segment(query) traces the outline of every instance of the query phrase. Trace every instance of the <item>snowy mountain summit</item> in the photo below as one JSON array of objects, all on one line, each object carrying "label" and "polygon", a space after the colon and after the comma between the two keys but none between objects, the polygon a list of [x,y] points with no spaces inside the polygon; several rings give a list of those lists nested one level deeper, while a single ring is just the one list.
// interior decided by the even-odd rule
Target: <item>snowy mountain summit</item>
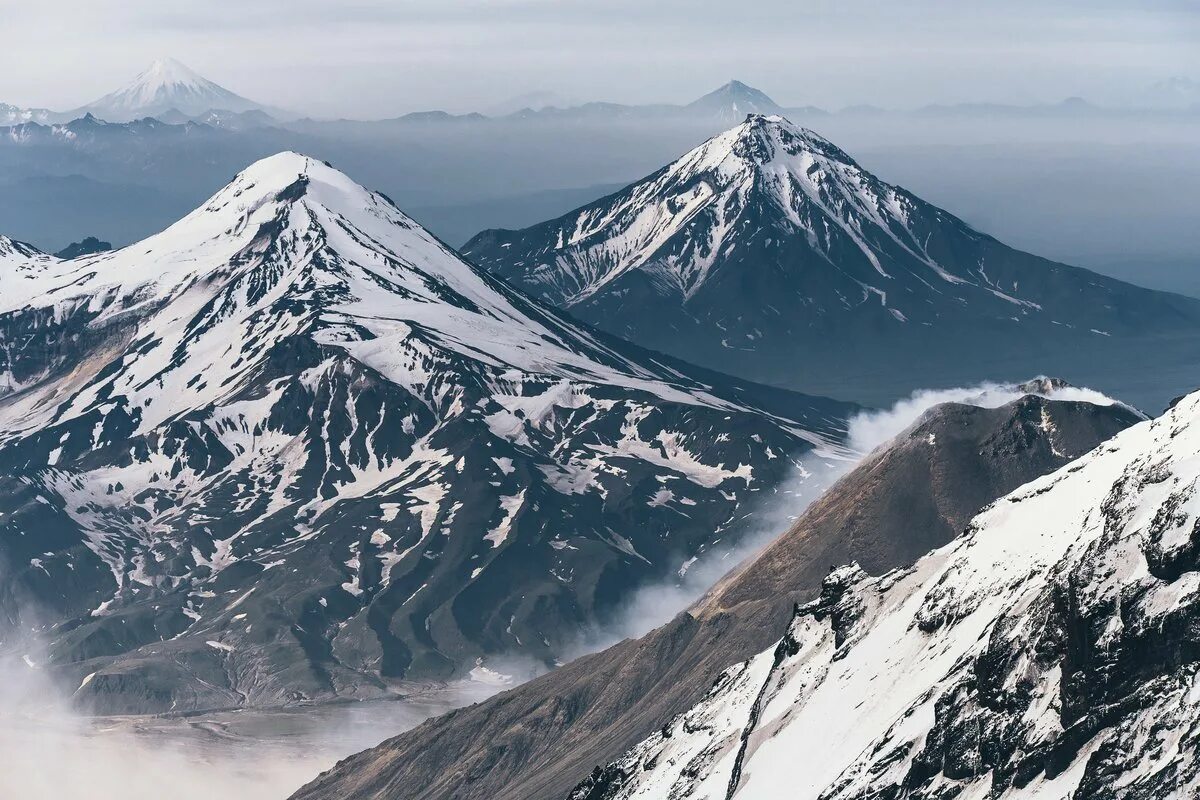
[{"label": "snowy mountain summit", "polygon": [[1200,392],[1184,399],[1162,417],[1132,427],[1077,461],[1018,489],[977,515],[962,536],[906,569],[871,578],[853,563],[829,572],[819,599],[798,608],[779,644],[723,673],[703,702],[673,720],[618,761],[598,769],[571,794],[577,800],[689,797],[703,799],[783,797],[840,800],[875,798],[1044,798],[1165,800],[1200,796],[1200,651],[1197,646],[1200,605]]},{"label": "snowy mountain summit", "polygon": [[630,588],[672,572],[714,543],[738,538],[743,502],[791,477],[798,458],[815,452],[836,455],[850,408],[846,404],[734,383],[597,334],[540,305],[464,261],[392,204],[326,164],[291,152],[257,161],[196,210],[160,233],[120,250],[64,261],[3,238],[0,247],[0,561],[6,565],[0,617],[22,620],[29,607],[51,623],[49,663],[91,708],[122,713],[238,706],[388,694],[391,680],[461,677],[488,655],[518,652],[551,664],[581,626],[604,615]]},{"label": "snowy mountain summit", "polygon": [[706,113],[728,122],[737,122],[742,120],[749,114],[779,114],[784,110],[764,92],[737,80],[732,80],[726,84],[692,102],[686,107],[689,111]]},{"label": "snowy mountain summit", "polygon": [[1012,347],[1071,338],[1088,345],[1105,337],[1196,327],[1200,322],[1200,302],[1155,292],[1013,250],[901,188],[879,180],[829,140],[782,117],[755,114],[637,183],[559,218],[520,231],[483,231],[463,248],[469,258],[540,297],[621,336],[689,360],[761,380],[797,386],[851,356],[860,362],[887,348],[886,362],[950,341]]},{"label": "snowy mountain summit", "polygon": [[255,110],[268,110],[264,106],[234,93],[205,78],[175,59],[159,58],[139,74],[127,85],[71,113],[72,118],[88,113],[110,122],[124,122],[150,116],[156,116],[174,110],[188,116],[194,116],[210,111],[241,112]]}]

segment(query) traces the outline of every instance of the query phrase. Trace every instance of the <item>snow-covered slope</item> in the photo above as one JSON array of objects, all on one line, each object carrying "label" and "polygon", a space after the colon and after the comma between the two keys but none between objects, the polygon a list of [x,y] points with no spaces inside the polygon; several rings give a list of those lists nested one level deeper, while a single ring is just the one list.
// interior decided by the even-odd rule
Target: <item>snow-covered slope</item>
[{"label": "snow-covered slope", "polygon": [[1018,354],[1059,340],[1100,347],[1112,337],[1200,327],[1200,303],[1187,298],[1157,293],[1010,249],[901,188],[879,180],[828,140],[779,116],[751,115],[741,124],[705,142],[670,165],[623,190],[559,218],[521,231],[484,231],[464,246],[467,257],[532,293],[627,339],[703,364],[768,382],[796,386],[853,358],[858,364],[886,349],[881,363],[957,342],[976,359],[1006,347]]},{"label": "snow-covered slope", "polygon": [[977,516],[964,535],[905,570],[872,579],[854,564],[830,572],[819,600],[798,608],[779,645],[725,672],[704,700],[614,763],[597,770],[574,791],[573,798],[824,798],[1180,798],[1200,795],[1200,649],[1196,646],[1200,614],[1200,393],[1186,397],[1161,418],[1132,427],[1077,461],[1012,493]]},{"label": "snow-covered slope", "polygon": [[13,280],[12,276],[21,276],[21,280],[35,280],[36,276],[52,268],[56,261],[54,257],[40,251],[31,245],[0,235],[0,274],[6,280]]},{"label": "snow-covered slope", "polygon": [[89,113],[109,122],[122,122],[165,113],[173,110],[191,116],[211,111],[240,112],[266,109],[262,106],[210,81],[176,60],[169,58],[157,59],[127,85],[72,112],[71,118]]},{"label": "snow-covered slope", "polygon": [[286,152],[254,164],[199,208],[161,233],[118,251],[64,261],[9,243],[0,282],[0,371],[0,555],[10,571],[0,590],[0,613],[29,622],[29,605],[52,623],[50,661],[80,687],[79,699],[113,710],[167,710],[385,692],[389,679],[460,675],[489,653],[518,652],[550,662],[579,626],[611,609],[631,586],[671,570],[718,539],[736,537],[744,503],[792,475],[795,460],[815,449],[836,455],[847,405],[756,387],[737,388],[723,378],[661,359],[567,321],[469,265],[390,203],[321,162]]}]

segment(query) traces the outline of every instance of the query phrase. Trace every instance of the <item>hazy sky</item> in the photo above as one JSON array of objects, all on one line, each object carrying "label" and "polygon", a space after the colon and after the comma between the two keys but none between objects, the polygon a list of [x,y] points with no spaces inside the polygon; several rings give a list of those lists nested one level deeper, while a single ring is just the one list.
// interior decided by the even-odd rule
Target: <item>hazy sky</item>
[{"label": "hazy sky", "polygon": [[759,87],[785,105],[815,104],[832,107],[864,102],[893,106],[962,101],[1047,102],[1078,94],[1100,102],[1117,102],[1153,82],[1179,74],[1200,80],[1200,4],[1191,0],[1008,0],[993,2],[947,0],[286,0],[0,0],[0,102],[64,109],[81,105],[126,82],[157,56],[173,56],[215,81],[252,99],[315,114],[372,117],[428,108],[475,109],[532,90],[552,90],[583,100],[641,102],[689,100],[735,76]]}]

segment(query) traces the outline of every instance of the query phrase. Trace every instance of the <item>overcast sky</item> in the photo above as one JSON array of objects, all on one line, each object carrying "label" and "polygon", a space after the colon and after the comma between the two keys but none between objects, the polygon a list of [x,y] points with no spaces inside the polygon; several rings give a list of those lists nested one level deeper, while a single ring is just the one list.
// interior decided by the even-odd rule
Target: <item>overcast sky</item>
[{"label": "overcast sky", "polygon": [[575,99],[641,102],[689,100],[735,76],[762,89],[785,105],[841,106],[856,103],[901,106],[960,101],[1047,102],[1078,94],[1098,102],[1116,102],[1159,80],[1178,74],[1200,80],[1200,3],[1189,0],[1009,0],[990,2],[948,0],[287,0],[0,0],[0,102],[62,110],[81,105],[125,83],[157,56],[173,56],[227,88],[261,102],[319,115],[375,117],[428,108],[478,109],[529,91],[550,89]]}]

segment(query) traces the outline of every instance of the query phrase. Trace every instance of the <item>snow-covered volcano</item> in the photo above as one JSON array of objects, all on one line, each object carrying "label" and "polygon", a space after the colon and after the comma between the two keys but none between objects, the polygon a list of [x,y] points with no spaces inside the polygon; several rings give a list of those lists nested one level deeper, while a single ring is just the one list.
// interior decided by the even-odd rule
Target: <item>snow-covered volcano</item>
[{"label": "snow-covered volcano", "polygon": [[745,502],[792,476],[796,460],[817,450],[835,456],[849,408],[841,403],[749,386],[657,357],[568,321],[465,262],[391,204],[322,162],[286,152],[254,164],[199,208],[161,233],[118,251],[63,261],[6,240],[0,243],[0,341],[4,343],[0,388],[0,614],[9,619],[51,621],[48,662],[80,689],[77,699],[111,711],[174,710],[386,693],[390,679],[460,675],[488,654],[517,652],[550,662],[581,625],[605,613],[634,585],[673,570],[718,539],[736,539]]},{"label": "snow-covered volcano", "polygon": [[707,114],[730,123],[741,122],[748,114],[761,114],[768,115],[782,113],[783,108],[762,91],[737,80],[732,80],[726,84],[685,106],[689,111]]},{"label": "snow-covered volcano", "polygon": [[580,785],[573,798],[805,798],[831,800],[878,798],[1133,798],[1155,800],[1200,797],[1200,504],[1200,394],[1192,394],[1160,418],[1132,427],[1077,461],[1002,498],[974,519],[963,536],[905,570],[870,578],[855,564],[830,572],[819,600],[799,608],[779,644],[722,674],[705,700]]},{"label": "snow-covered volcano", "polygon": [[[986,359],[1005,349],[1018,353],[1066,340],[1089,347],[1132,334],[1196,329],[1200,324],[1200,301],[1147,290],[1014,250],[902,189],[879,180],[824,137],[777,116],[751,115],[741,124],[705,142],[670,165],[623,190],[559,218],[520,231],[484,231],[466,245],[463,253],[485,268],[588,321],[640,344],[734,373],[786,385],[801,385],[843,365],[928,355],[931,347],[959,347],[957,358]],[[910,387],[923,382],[914,374]]]},{"label": "snow-covered volcano", "polygon": [[256,110],[268,111],[267,107],[245,98],[205,78],[175,59],[164,58],[156,60],[127,85],[66,115],[72,118],[88,113],[110,122],[124,122],[145,117],[161,115],[173,110],[190,117],[210,111],[241,112]]}]

